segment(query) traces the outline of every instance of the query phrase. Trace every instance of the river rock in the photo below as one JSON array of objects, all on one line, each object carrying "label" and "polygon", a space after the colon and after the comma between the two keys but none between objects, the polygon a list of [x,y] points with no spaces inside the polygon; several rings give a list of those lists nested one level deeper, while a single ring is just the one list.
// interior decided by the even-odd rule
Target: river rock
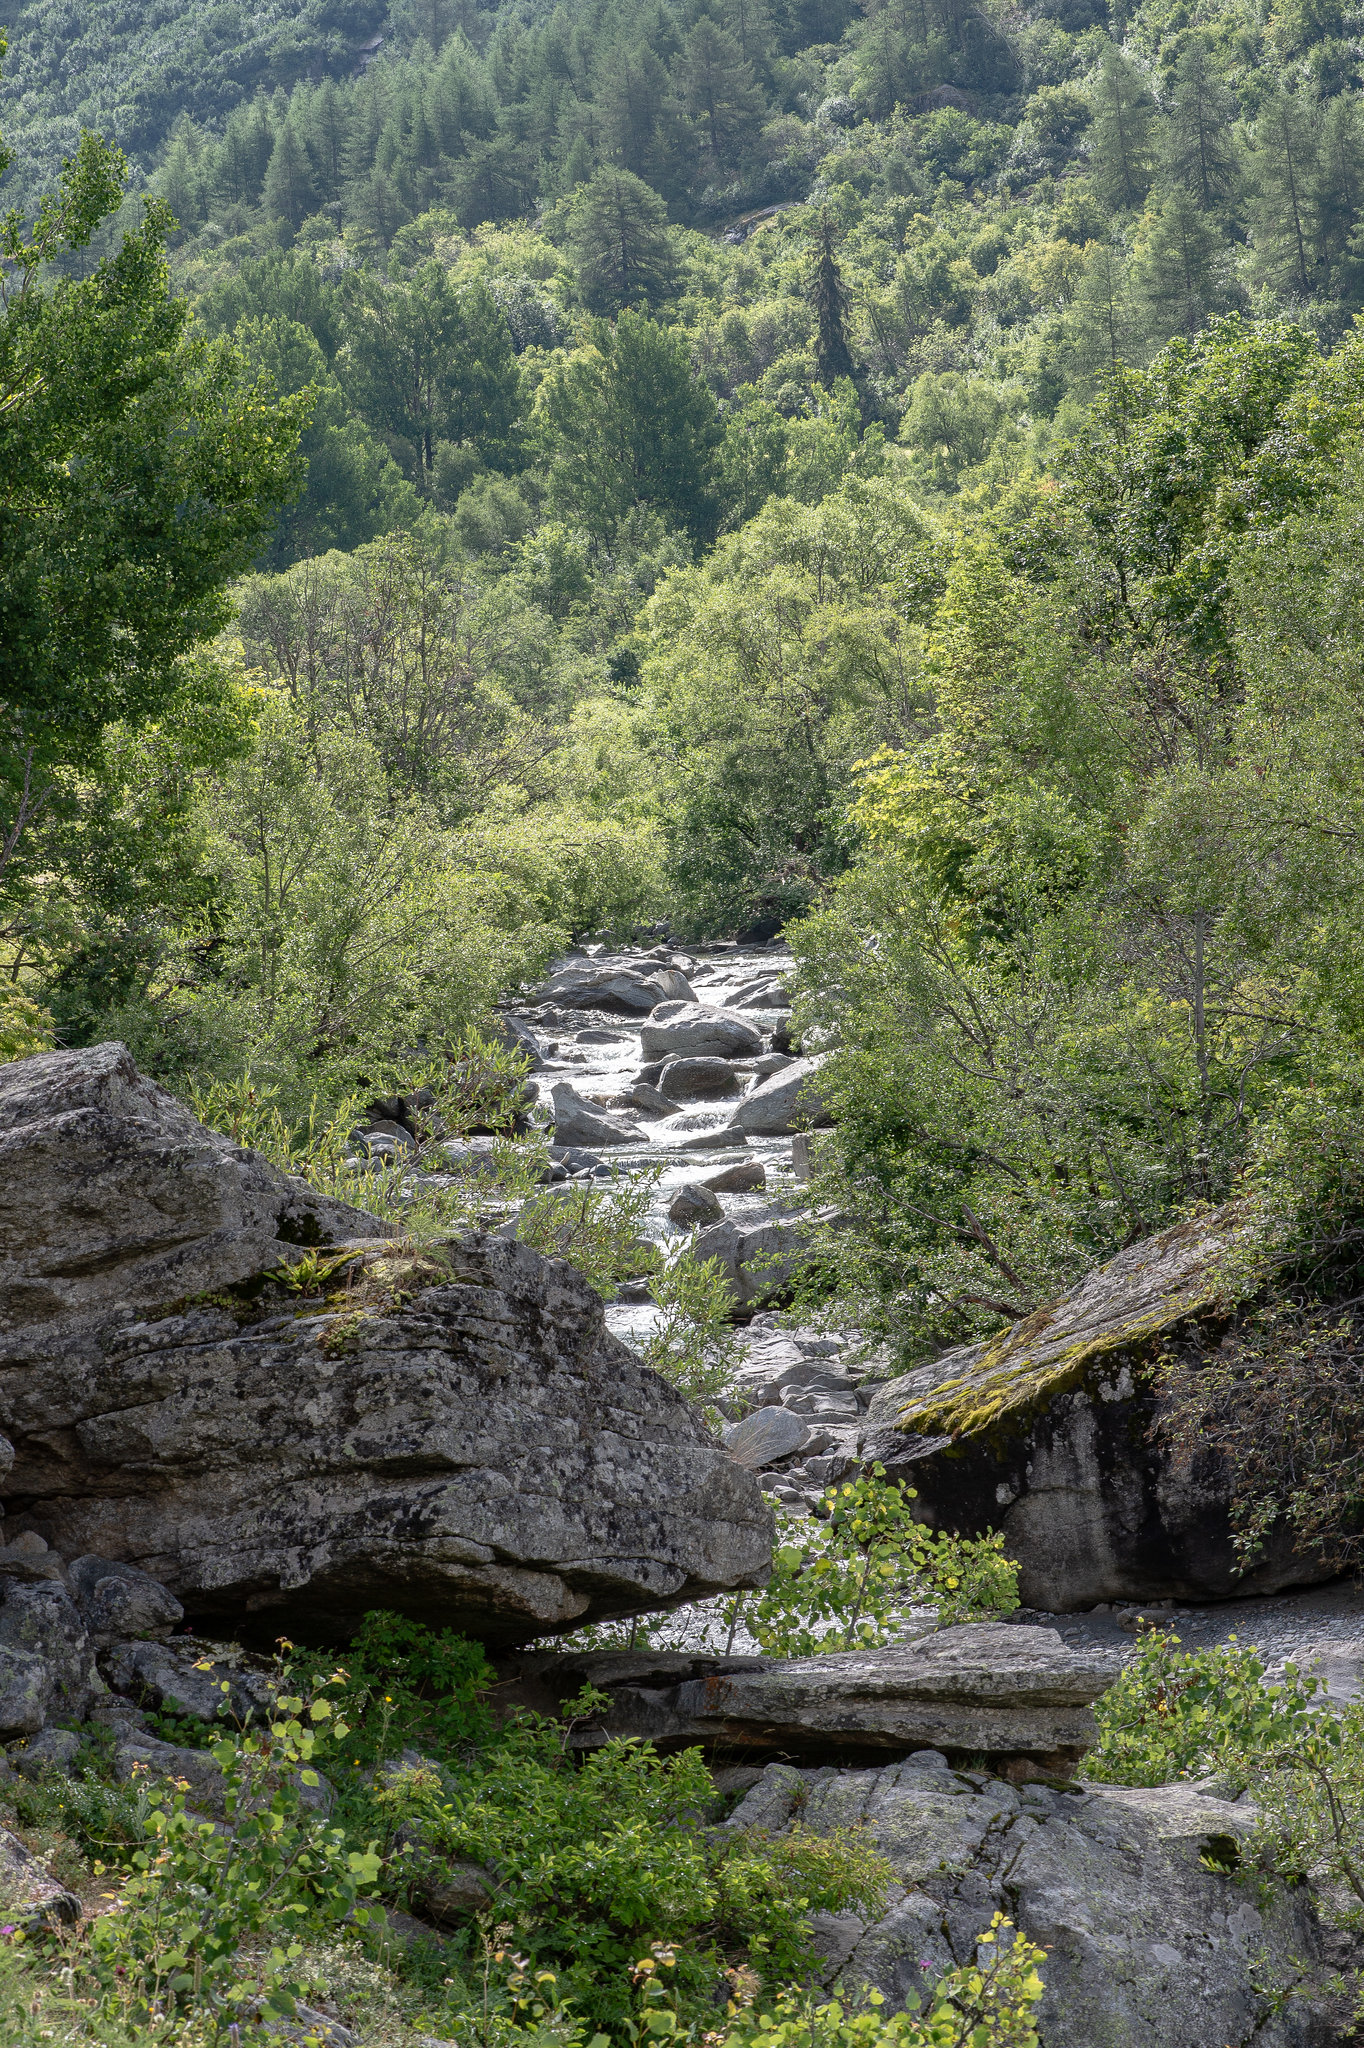
[{"label": "river rock", "polygon": [[[38,1057],[0,1070],[0,1098],[10,1110],[0,1255],[35,1315],[0,1338],[0,1424],[16,1452],[6,1487],[7,1533],[35,1533],[61,1554],[131,1563],[168,1588],[193,1619],[226,1618],[271,1639],[283,1629],[342,1638],[365,1612],[381,1606],[493,1640],[515,1640],[596,1618],[644,1611],[763,1579],[770,1556],[772,1518],[755,1479],[726,1455],[682,1397],[605,1329],[602,1300],[573,1268],[500,1236],[472,1233],[425,1261],[377,1242],[357,1261],[353,1310],[281,1318],[249,1298],[176,1301],[188,1273],[209,1290],[253,1277],[247,1251],[272,1267],[286,1249],[272,1233],[283,1219],[315,1215],[296,1184],[201,1127],[137,1075],[123,1047]],[[20,1664],[32,1646],[11,1635],[21,1604],[49,1600],[80,1624],[71,1598],[58,1584],[10,1585],[0,1612],[0,1648]],[[57,1269],[31,1219],[47,1212],[57,1242],[83,1247],[79,1270]],[[156,1215],[137,1194],[139,1161],[157,1188]],[[157,1273],[175,1289],[163,1307],[148,1302]],[[30,1705],[9,1723],[18,1733],[41,1724]],[[57,1312],[68,1287],[82,1312]],[[26,1171],[23,1132],[30,1134],[36,1167]]]},{"label": "river rock", "polygon": [[166,1303],[205,1290],[244,1281],[291,1256],[289,1248],[384,1236],[387,1228],[364,1212],[317,1193],[220,1134],[207,1130],[173,1097],[140,1074],[125,1046],[113,1043],[73,1051],[49,1052],[0,1066],[0,1331]]},{"label": "river rock", "polygon": [[643,1134],[633,1125],[613,1120],[597,1105],[587,1101],[567,1082],[557,1082],[551,1090],[556,1144],[571,1146],[611,1146],[641,1142]]},{"label": "river rock", "polygon": [[772,1219],[745,1229],[729,1219],[702,1230],[691,1253],[698,1260],[717,1260],[724,1275],[736,1312],[750,1312],[761,1304],[780,1300],[809,1241],[808,1226],[800,1217]]},{"label": "river rock", "polygon": [[1026,1605],[1061,1612],[1115,1600],[1204,1600],[1275,1592],[1289,1586],[1318,1583],[1334,1575],[1317,1558],[1297,1554],[1282,1531],[1270,1530],[1261,1559],[1242,1574],[1232,1540],[1226,1471],[1211,1452],[1180,1464],[1151,1435],[1157,1407],[1152,1368],[1160,1349],[1177,1338],[1216,1345],[1226,1321],[1217,1272],[1245,1228],[1238,1211],[1230,1206],[1131,1246],[1063,1296],[993,1338],[957,1349],[882,1386],[871,1401],[863,1456],[916,1488],[924,1520],[969,1534],[1002,1528],[1006,1552],[1020,1564],[1020,1594]]},{"label": "river rock", "polygon": [[712,1057],[685,1057],[669,1060],[664,1066],[658,1086],[662,1094],[675,1102],[733,1096],[740,1092],[740,1078],[730,1060]]},{"label": "river rock", "polygon": [[781,1406],[763,1406],[736,1423],[727,1426],[723,1434],[725,1445],[731,1456],[750,1469],[756,1471],[799,1452],[809,1440],[809,1427],[800,1417]]},{"label": "river rock", "polygon": [[765,1189],[767,1184],[766,1167],[759,1161],[739,1161],[707,1177],[702,1185],[718,1193],[732,1192],[736,1193],[755,1192]]},{"label": "river rock", "polygon": [[1008,1782],[954,1771],[931,1751],[879,1769],[838,1770],[771,1765],[729,1818],[727,1828],[778,1834],[794,1824],[819,1836],[854,1827],[889,1859],[895,1878],[883,1915],[870,1921],[854,1913],[814,1915],[814,1943],[827,1989],[855,1999],[868,1985],[882,1994],[886,2013],[909,2008],[948,1970],[976,1961],[977,1943],[998,1911],[1045,1951],[1037,2029],[1047,2048],[1319,2048],[1345,2037],[1331,2020],[1323,1937],[1307,1886],[1246,1886],[1228,1872],[1255,1820],[1248,1802],[1229,1803],[1182,1784],[1149,1789]]},{"label": "river rock", "polygon": [[733,1113],[734,1123],[749,1133],[766,1136],[789,1135],[800,1125],[828,1125],[832,1120],[819,1093],[817,1075],[822,1062],[817,1058],[795,1060],[762,1082],[737,1105]]},{"label": "river rock", "polygon": [[731,1010],[708,1006],[694,1001],[659,1004],[641,1028],[641,1052],[645,1061],[680,1057],[732,1059],[755,1055],[762,1051],[762,1036],[752,1023]]},{"label": "river rock", "polygon": [[694,993],[685,975],[673,967],[649,962],[646,968],[638,959],[610,956],[597,959],[570,960],[558,967],[532,1000],[566,1009],[594,1009],[628,1015],[647,1015],[660,1003],[671,1000],[694,1001]]},{"label": "river rock", "polygon": [[698,1224],[710,1223],[723,1218],[723,1208],[716,1195],[707,1187],[694,1183],[685,1183],[672,1195],[667,1212],[670,1220],[682,1228],[691,1228]]}]

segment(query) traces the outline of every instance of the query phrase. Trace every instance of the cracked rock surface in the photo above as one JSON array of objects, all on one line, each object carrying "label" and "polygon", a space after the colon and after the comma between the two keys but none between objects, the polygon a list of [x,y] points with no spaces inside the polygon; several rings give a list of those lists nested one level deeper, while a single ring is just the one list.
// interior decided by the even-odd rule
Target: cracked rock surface
[{"label": "cracked rock surface", "polygon": [[[755,1478],[723,1453],[680,1395],[605,1329],[601,1299],[572,1267],[502,1237],[473,1234],[446,1247],[443,1280],[380,1312],[266,1315],[256,1328],[249,1298],[182,1300],[188,1282],[220,1291],[280,1262],[301,1219],[335,1236],[378,1228],[358,1210],[309,1209],[297,1186],[258,1157],[214,1136],[140,1075],[121,1046],[24,1060],[0,1071],[0,1124],[11,1191],[0,1208],[0,1258],[15,1278],[0,1347],[0,1424],[15,1453],[3,1488],[8,1522],[69,1558],[86,1554],[139,1567],[171,1592],[191,1617],[342,1636],[369,1608],[384,1607],[496,1641],[514,1641],[589,1620],[649,1610],[761,1580],[770,1559],[771,1517]],[[33,1313],[16,1327],[16,1301]]]},{"label": "cracked rock surface", "polygon": [[1230,1803],[1181,1784],[1152,1789],[1007,1783],[950,1767],[930,1750],[878,1770],[836,1770],[770,1764],[725,1824],[778,1834],[794,1821],[816,1833],[861,1826],[889,1859],[895,1878],[883,1916],[871,1922],[852,1914],[816,1916],[816,1941],[829,1985],[851,1992],[868,1983],[898,2010],[949,1969],[974,1960],[976,1941],[1000,1911],[1047,1951],[1038,2031],[1047,2048],[1311,2048],[1342,2038],[1330,2020],[1316,1971],[1323,1943],[1305,1888],[1259,1893],[1202,1859],[1231,1865],[1255,1818],[1247,1801]]}]

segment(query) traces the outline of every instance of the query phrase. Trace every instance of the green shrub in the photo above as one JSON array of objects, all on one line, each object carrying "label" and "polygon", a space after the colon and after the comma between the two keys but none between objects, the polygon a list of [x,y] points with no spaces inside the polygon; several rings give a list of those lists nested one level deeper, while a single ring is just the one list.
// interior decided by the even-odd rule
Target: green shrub
[{"label": "green shrub", "polygon": [[879,1464],[870,1474],[828,1489],[812,1521],[799,1515],[782,1516],[771,1581],[756,1600],[745,1603],[744,1621],[765,1652],[786,1657],[884,1643],[896,1632],[903,1607],[914,1600],[935,1602],[944,1625],[987,1614],[1011,1612],[1018,1606],[1017,1568],[1003,1556],[1003,1536],[994,1533],[978,1539],[934,1532],[912,1518],[913,1489],[887,1481]]},{"label": "green shrub", "polygon": [[734,2013],[723,2048],[1037,2048],[1036,2009],[1045,1991],[1040,1972],[1044,1952],[1017,1934],[1008,1920],[996,1914],[989,1930],[980,1937],[976,1962],[951,1971],[939,1980],[920,2009],[884,2015],[882,1995],[873,1991],[859,2009],[836,1999],[820,2005],[811,1993],[788,1992],[769,2006],[759,2003]]},{"label": "green shrub", "polygon": [[[679,1993],[687,2015],[703,2015],[719,1981],[724,1955],[736,1948],[763,1958],[763,1973],[782,1983],[810,1967],[808,1913],[881,1904],[890,1872],[882,1857],[856,1833],[819,1838],[802,1832],[773,1842],[740,1831],[709,1835],[701,1824],[715,1801],[711,1778],[697,1750],[662,1758],[637,1741],[606,1741],[575,1764],[563,1724],[523,1716],[466,1766],[438,1774],[424,1767],[395,1773],[376,1797],[393,1825],[414,1824],[421,1846],[405,1857],[413,1884],[450,1858],[475,1862],[496,1873],[495,1915],[531,1968],[553,1972],[559,1999],[597,2024],[619,2027],[628,2009],[627,1971],[650,1939],[677,1948]],[[605,1700],[590,1690],[564,1710],[570,1720],[597,1711]]]},{"label": "green shrub", "polygon": [[1259,1778],[1258,1759],[1283,1753],[1326,1724],[1319,1710],[1320,1681],[1288,1665],[1279,1685],[1264,1686],[1265,1667],[1257,1651],[1234,1640],[1211,1649],[1187,1653],[1174,1633],[1154,1631],[1142,1637],[1135,1657],[1094,1709],[1101,1739],[1085,1764],[1085,1776],[1102,1782],[1149,1786],[1216,1775],[1239,1787]]}]

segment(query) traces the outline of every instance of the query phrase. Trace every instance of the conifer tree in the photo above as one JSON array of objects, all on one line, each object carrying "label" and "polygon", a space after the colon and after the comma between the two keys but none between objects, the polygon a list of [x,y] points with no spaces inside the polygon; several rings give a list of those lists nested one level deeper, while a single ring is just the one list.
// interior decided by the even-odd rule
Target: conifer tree
[{"label": "conifer tree", "polygon": [[681,82],[685,103],[698,129],[706,155],[714,169],[721,174],[733,174],[755,141],[766,114],[765,102],[735,39],[707,16],[700,17],[689,35],[682,55]]},{"label": "conifer tree", "polygon": [[1318,166],[1319,112],[1303,95],[1278,88],[1266,95],[1254,127],[1256,186],[1253,213],[1258,268],[1276,285],[1305,299],[1311,295],[1315,253],[1312,246],[1311,193]]},{"label": "conifer tree", "polygon": [[1191,32],[1179,54],[1173,74],[1166,139],[1166,162],[1170,176],[1192,194],[1200,207],[1209,212],[1229,203],[1238,186],[1238,173],[1233,136],[1237,101],[1214,65],[1207,36]]},{"label": "conifer tree", "polygon": [[264,180],[262,202],[267,218],[287,221],[291,227],[297,228],[313,207],[316,197],[312,168],[296,127],[294,117],[290,112],[279,129]]},{"label": "conifer tree", "polygon": [[584,299],[594,312],[613,313],[627,305],[653,304],[666,294],[673,278],[673,257],[666,233],[666,208],[657,194],[633,173],[617,165],[605,165],[577,192],[570,214],[569,244]]},{"label": "conifer tree", "polygon": [[1104,49],[1094,90],[1095,112],[1090,134],[1090,161],[1095,184],[1101,198],[1115,210],[1132,210],[1142,205],[1156,176],[1155,111],[1153,96],[1140,73],[1111,41]]},{"label": "conifer tree", "polygon": [[1159,207],[1145,217],[1132,267],[1132,281],[1146,318],[1148,338],[1160,346],[1177,334],[1193,337],[1221,307],[1217,263],[1220,241],[1213,223],[1184,188],[1173,187]]},{"label": "conifer tree", "polygon": [[855,377],[855,368],[847,337],[847,301],[840,270],[834,251],[834,224],[825,213],[816,227],[815,257],[810,286],[810,300],[816,323],[815,352],[817,382],[830,391],[838,379]]}]

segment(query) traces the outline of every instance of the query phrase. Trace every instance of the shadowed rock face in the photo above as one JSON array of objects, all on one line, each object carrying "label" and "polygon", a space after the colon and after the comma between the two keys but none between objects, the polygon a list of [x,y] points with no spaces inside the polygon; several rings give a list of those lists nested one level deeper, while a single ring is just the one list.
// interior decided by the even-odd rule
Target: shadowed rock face
[{"label": "shadowed rock face", "polygon": [[0,1215],[0,1253],[33,1314],[0,1336],[0,1424],[15,1448],[5,1492],[8,1526],[35,1531],[66,1556],[89,1553],[138,1565],[171,1589],[191,1615],[338,1637],[378,1605],[498,1641],[515,1641],[590,1619],[638,1612],[763,1579],[770,1559],[772,1519],[755,1480],[725,1455],[679,1395],[604,1329],[602,1301],[572,1267],[501,1238],[476,1234],[445,1248],[445,1274],[393,1312],[270,1317],[258,1328],[247,1305],[183,1299],[186,1293],[244,1281],[288,1253],[276,1233],[299,1217],[334,1236],[379,1228],[360,1212],[320,1203],[258,1158],[212,1135],[139,1075],[122,1047],[36,1058],[4,1072],[0,1103],[10,1194]]},{"label": "shadowed rock face", "polygon": [[862,1456],[915,1487],[925,1519],[966,1532],[1003,1529],[1007,1554],[1020,1563],[1020,1592],[1026,1605],[1061,1612],[1115,1599],[1217,1599],[1322,1582],[1335,1574],[1272,1534],[1256,1568],[1238,1576],[1229,1515],[1226,1469],[1211,1453],[1177,1463],[1151,1435],[1157,1405],[1150,1370],[1160,1347],[1203,1317],[1224,1320],[1218,1276],[1220,1261],[1235,1251],[1242,1224],[1230,1207],[1130,1247],[1064,1296],[995,1337],[954,1351],[885,1385],[872,1400]]}]

